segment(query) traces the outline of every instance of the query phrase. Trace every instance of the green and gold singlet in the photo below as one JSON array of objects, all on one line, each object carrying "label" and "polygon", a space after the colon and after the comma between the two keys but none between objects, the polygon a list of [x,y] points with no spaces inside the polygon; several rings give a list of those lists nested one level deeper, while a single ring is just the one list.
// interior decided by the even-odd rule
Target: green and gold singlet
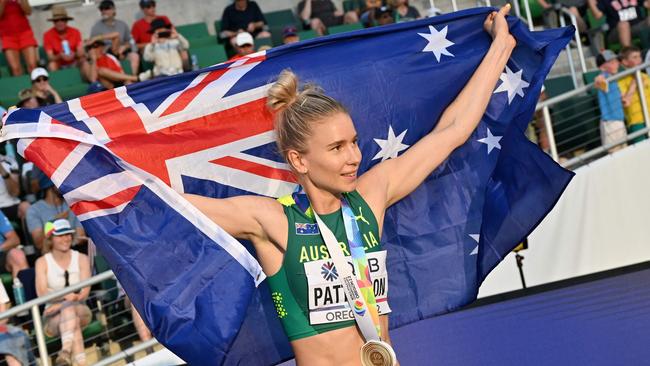
[{"label": "green and gold singlet", "polygon": [[[351,310],[347,305],[342,287],[310,208],[305,213],[297,205],[291,195],[278,198],[288,219],[288,242],[282,265],[278,272],[267,279],[278,315],[290,341],[356,325]],[[354,213],[363,239],[380,314],[391,312],[387,302],[387,278],[385,262],[385,251],[381,250],[378,226],[376,219],[370,208],[358,192],[354,191],[345,195]],[[334,233],[346,257],[350,257],[342,214],[339,210],[333,213],[320,216],[323,221]]]}]

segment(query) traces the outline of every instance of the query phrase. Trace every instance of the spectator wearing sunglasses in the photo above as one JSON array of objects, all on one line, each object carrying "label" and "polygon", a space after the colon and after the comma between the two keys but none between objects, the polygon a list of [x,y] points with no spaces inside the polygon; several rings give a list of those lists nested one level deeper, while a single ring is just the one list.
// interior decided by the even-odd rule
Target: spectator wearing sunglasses
[{"label": "spectator wearing sunglasses", "polygon": [[61,6],[53,6],[51,10],[52,15],[49,21],[53,22],[53,27],[44,33],[43,38],[43,46],[46,52],[48,60],[48,70],[53,71],[64,68],[79,67],[83,76],[87,78],[89,65],[86,60],[81,33],[78,29],[68,25],[68,22],[74,19],[68,15],[66,9]]},{"label": "spectator wearing sunglasses", "polygon": [[[57,291],[90,278],[90,264],[87,256],[71,248],[75,231],[67,219],[58,219],[53,222],[46,223],[44,230],[45,239],[44,244],[45,254],[37,260],[35,266],[36,288],[38,296],[43,296],[49,293]],[[70,293],[59,299],[47,304],[44,312],[45,332],[50,337],[61,336],[61,349],[55,362],[56,366],[73,365],[84,366],[86,363],[82,330],[90,321],[92,317],[91,311],[85,303],[90,291],[90,287],[86,287],[78,292]]]},{"label": "spectator wearing sunglasses", "polygon": [[63,102],[62,99],[55,89],[50,85],[49,80],[49,75],[47,71],[43,68],[38,68],[34,69],[31,73],[32,89],[33,95],[45,102],[44,105],[49,105]]}]

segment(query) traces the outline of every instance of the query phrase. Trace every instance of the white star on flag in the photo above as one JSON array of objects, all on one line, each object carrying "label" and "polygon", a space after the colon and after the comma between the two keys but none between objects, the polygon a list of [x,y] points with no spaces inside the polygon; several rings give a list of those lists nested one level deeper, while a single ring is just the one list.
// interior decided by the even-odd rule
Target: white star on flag
[{"label": "white star on flag", "polygon": [[510,104],[516,95],[524,97],[524,93],[523,89],[528,87],[529,83],[522,79],[523,68],[514,74],[506,65],[506,71],[500,75],[500,79],[502,82],[499,86],[494,92],[495,94],[501,92],[507,92],[508,98],[508,104]]},{"label": "white star on flag", "polygon": [[430,33],[417,33],[423,37],[429,42],[421,52],[432,52],[436,58],[437,61],[440,62],[441,55],[445,55],[453,57],[455,56],[449,52],[447,48],[455,44],[447,39],[448,26],[446,26],[440,31],[437,30],[432,26],[430,24],[429,29]]},{"label": "white star on flag", "polygon": [[476,246],[470,254],[471,255],[476,255],[478,254],[479,246],[478,244],[480,239],[480,235],[478,234],[469,234],[469,235],[477,244]]},{"label": "white star on flag", "polygon": [[381,150],[374,156],[372,160],[375,160],[380,158],[384,161],[391,158],[396,158],[398,155],[398,153],[408,148],[410,146],[402,143],[406,133],[409,130],[404,130],[400,135],[396,137],[393,130],[390,124],[387,139],[379,139],[375,138],[374,141],[380,146]]},{"label": "white star on flag", "polygon": [[489,128],[487,128],[487,136],[488,137],[477,140],[479,142],[483,143],[487,145],[487,150],[488,156],[492,150],[496,148],[497,149],[501,149],[501,146],[499,142],[502,138],[504,136],[496,136],[492,134]]}]

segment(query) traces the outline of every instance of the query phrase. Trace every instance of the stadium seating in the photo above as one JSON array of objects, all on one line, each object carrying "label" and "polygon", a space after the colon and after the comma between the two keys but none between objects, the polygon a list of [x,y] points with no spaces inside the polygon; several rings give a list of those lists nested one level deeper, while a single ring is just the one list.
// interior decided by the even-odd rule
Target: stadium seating
[{"label": "stadium seating", "polygon": [[31,88],[31,81],[29,75],[22,75],[15,77],[6,77],[0,78],[0,103],[3,107],[7,108],[14,105],[19,101],[18,96],[18,92],[22,90],[22,89]]},{"label": "stadium seating", "polygon": [[86,94],[88,86],[82,79],[80,72],[78,68],[69,68],[56,71],[50,72],[50,83],[54,89],[58,92],[63,100],[66,100],[82,96]]},{"label": "stadium seating", "polygon": [[276,11],[265,13],[264,16],[266,20],[269,27],[284,27],[290,25],[298,26],[300,23],[294,14],[292,10],[288,9]]},{"label": "stadium seating", "polygon": [[207,37],[211,37],[208,31],[207,26],[205,22],[199,22],[197,23],[193,23],[184,25],[176,26],[176,30],[181,34],[188,40]]},{"label": "stadium seating", "polygon": [[363,29],[364,28],[362,24],[360,23],[354,23],[352,24],[345,24],[337,26],[329,27],[328,30],[329,34],[335,34],[347,32],[357,30]]},{"label": "stadium seating", "polygon": [[196,47],[191,47],[189,53],[197,57],[198,65],[201,68],[211,66],[222,62],[227,61],[228,57],[227,57],[225,49],[223,45],[216,44],[211,46]]}]

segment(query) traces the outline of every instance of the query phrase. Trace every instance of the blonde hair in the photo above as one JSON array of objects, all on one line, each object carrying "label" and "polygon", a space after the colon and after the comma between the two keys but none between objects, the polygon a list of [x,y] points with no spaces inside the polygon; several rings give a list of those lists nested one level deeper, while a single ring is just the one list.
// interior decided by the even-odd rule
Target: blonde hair
[{"label": "blonde hair", "polygon": [[289,149],[304,153],[307,149],[307,140],[312,134],[312,123],[321,122],[328,117],[337,113],[348,113],[344,106],[334,99],[324,94],[320,88],[313,84],[309,84],[300,89],[298,77],[289,70],[284,70],[274,85],[268,90],[267,104],[268,108],[275,112],[275,122],[276,142],[280,153],[286,160]]}]

